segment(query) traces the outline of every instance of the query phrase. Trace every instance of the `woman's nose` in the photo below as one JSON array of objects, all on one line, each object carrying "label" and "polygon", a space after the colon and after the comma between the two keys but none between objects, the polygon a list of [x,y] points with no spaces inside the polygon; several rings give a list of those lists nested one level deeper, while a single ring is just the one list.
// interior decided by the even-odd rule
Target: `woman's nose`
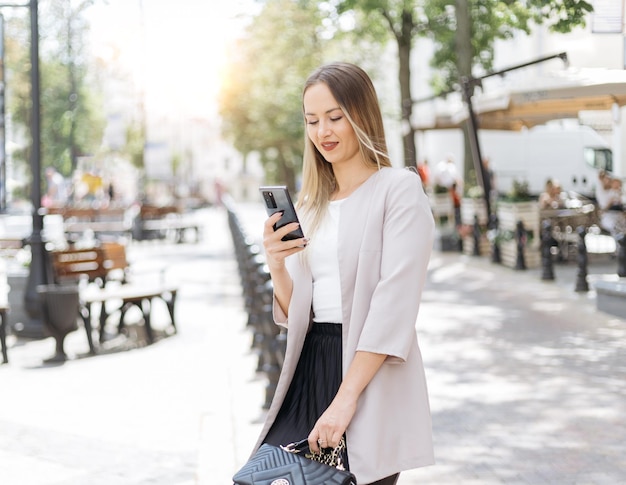
[{"label": "woman's nose", "polygon": [[318,137],[323,138],[321,137],[329,136],[327,135],[331,132],[329,124],[326,122],[320,121],[318,127]]}]

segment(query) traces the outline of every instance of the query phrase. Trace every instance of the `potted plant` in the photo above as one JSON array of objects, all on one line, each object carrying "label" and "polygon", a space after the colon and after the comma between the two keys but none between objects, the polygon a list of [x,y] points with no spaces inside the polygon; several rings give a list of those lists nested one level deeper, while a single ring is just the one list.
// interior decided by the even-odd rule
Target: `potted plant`
[{"label": "potted plant", "polygon": [[524,251],[526,266],[530,268],[539,266],[540,261],[539,242],[540,218],[538,201],[534,199],[530,193],[527,182],[521,181],[514,181],[511,190],[500,199],[497,204],[498,228],[501,240],[500,250],[503,264],[510,267],[515,267],[517,259],[517,242],[515,237],[518,223],[521,221],[526,232]]},{"label": "potted plant", "polygon": [[433,191],[429,195],[429,201],[433,215],[438,226],[449,226],[454,224],[454,209],[451,195],[449,189],[444,186],[438,184],[433,187]]}]

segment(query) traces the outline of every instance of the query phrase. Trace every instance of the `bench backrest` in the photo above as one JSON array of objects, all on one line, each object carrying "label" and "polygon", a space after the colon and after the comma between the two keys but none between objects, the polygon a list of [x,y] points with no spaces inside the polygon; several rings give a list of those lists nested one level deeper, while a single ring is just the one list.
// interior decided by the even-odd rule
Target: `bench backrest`
[{"label": "bench backrest", "polygon": [[90,282],[98,281],[104,286],[112,271],[122,270],[121,280],[125,281],[125,273],[129,266],[126,256],[125,246],[119,243],[107,242],[98,247],[77,249],[73,248],[51,252],[51,259],[55,282],[59,283],[79,280],[84,274]]},{"label": "bench backrest", "polygon": [[107,278],[112,277],[111,273],[115,272],[122,277],[118,278],[122,281],[126,281],[126,274],[129,267],[129,263],[126,256],[126,248],[123,244],[115,242],[102,242],[99,248],[103,253],[104,257],[104,266],[107,271]]},{"label": "bench backrest", "polygon": [[85,249],[69,249],[58,251],[54,251],[50,253],[55,282],[59,283],[78,280],[82,275],[86,275],[89,281],[105,280],[107,271],[104,266],[104,253],[97,248],[89,248]]},{"label": "bench backrest", "polygon": [[142,220],[153,219],[159,219],[164,217],[170,214],[174,214],[181,213],[177,206],[156,206],[144,204],[140,208],[140,216]]}]

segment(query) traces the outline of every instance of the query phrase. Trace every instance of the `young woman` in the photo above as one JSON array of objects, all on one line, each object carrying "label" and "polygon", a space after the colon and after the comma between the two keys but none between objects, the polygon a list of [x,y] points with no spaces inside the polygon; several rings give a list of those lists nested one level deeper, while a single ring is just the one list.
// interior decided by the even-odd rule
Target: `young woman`
[{"label": "young woman", "polygon": [[264,226],[264,246],[274,288],[274,316],[277,324],[287,327],[287,350],[281,376],[257,446],[265,442],[280,446],[307,438],[312,451],[336,447],[343,436],[347,445],[347,465],[360,484],[395,484],[400,471],[433,464],[430,412],[423,366],[416,335],[416,320],[432,247],[434,226],[432,214],[418,174],[407,169],[391,168],[377,95],[370,79],[362,69],[349,63],[333,63],[317,69],[304,85],[303,104],[306,134],[302,189],[296,203],[306,238],[283,242],[280,238],[297,227],[297,222],[273,231],[280,214],[269,217]]}]

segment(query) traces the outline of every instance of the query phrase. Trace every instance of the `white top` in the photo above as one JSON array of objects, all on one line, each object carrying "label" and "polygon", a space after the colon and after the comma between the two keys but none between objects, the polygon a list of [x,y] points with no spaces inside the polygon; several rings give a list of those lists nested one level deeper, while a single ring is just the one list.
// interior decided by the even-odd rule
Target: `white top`
[{"label": "white top", "polygon": [[313,321],[318,322],[342,323],[342,312],[341,291],[338,256],[338,234],[341,203],[346,199],[330,201],[327,212],[309,245],[308,256],[313,278]]}]

